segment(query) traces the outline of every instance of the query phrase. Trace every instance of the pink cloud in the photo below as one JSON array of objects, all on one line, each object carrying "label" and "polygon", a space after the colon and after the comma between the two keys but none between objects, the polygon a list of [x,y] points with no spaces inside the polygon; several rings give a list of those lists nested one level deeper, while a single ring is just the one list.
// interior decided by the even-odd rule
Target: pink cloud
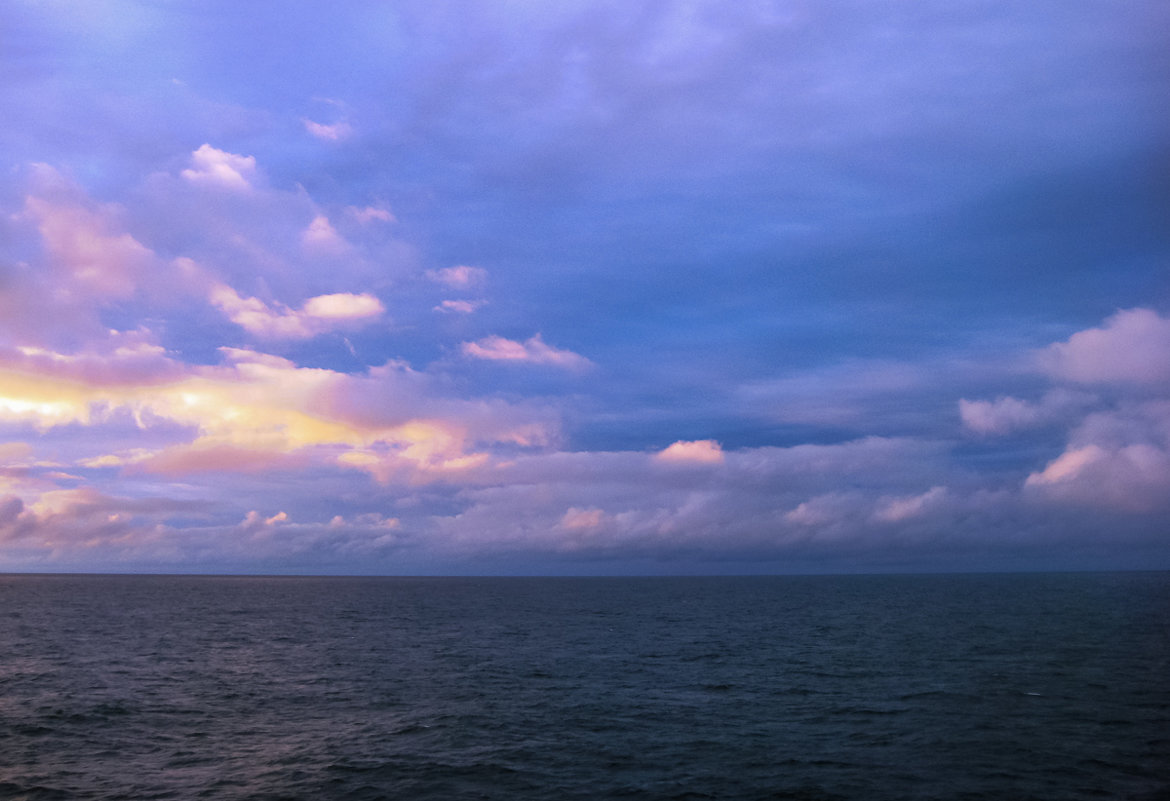
[{"label": "pink cloud", "polygon": [[1137,308],[1118,312],[1106,320],[1104,326],[1074,333],[1066,342],[1054,344],[1039,352],[1037,359],[1042,369],[1058,378],[1085,383],[1116,382],[1146,384],[1170,381],[1170,320],[1149,309]]},{"label": "pink cloud", "polygon": [[1029,475],[1025,484],[1030,486],[1049,485],[1065,483],[1082,476],[1086,468],[1100,462],[1107,457],[1107,453],[1100,447],[1096,445],[1088,445],[1083,447],[1071,448],[1049,463],[1043,471]]},{"label": "pink cloud", "polygon": [[85,347],[72,353],[66,353],[35,346],[0,347],[0,374],[9,373],[9,382],[17,382],[13,374],[75,382],[91,387],[112,387],[133,383],[154,383],[174,379],[183,370],[157,342],[153,334],[143,329],[132,331],[107,330],[104,337],[91,339]]},{"label": "pink cloud", "polygon": [[584,509],[572,507],[566,511],[559,524],[561,528],[571,530],[583,530],[599,528],[605,520],[605,514],[601,509],[595,508]]},{"label": "pink cloud", "polygon": [[130,463],[130,472],[172,476],[189,476],[200,473],[223,472],[256,474],[273,470],[287,470],[305,467],[309,461],[302,455],[295,455],[266,450],[253,450],[224,444],[218,445],[214,444],[205,446],[180,445],[171,447],[147,457],[137,459]]},{"label": "pink cloud", "polygon": [[1170,506],[1170,451],[1148,443],[1136,443],[1117,447],[1105,447],[1095,444],[1069,447],[1041,471],[1029,474],[1024,488],[1072,507],[1098,506],[1133,512],[1145,512]]},{"label": "pink cloud", "polygon": [[873,515],[874,519],[883,522],[899,522],[922,515],[928,510],[942,502],[947,496],[946,487],[936,486],[926,492],[916,495],[883,499],[879,504]]},{"label": "pink cloud", "polygon": [[74,203],[57,203],[31,196],[26,201],[26,211],[36,222],[53,267],[67,281],[58,288],[63,292],[99,299],[128,297],[134,293],[139,278],[154,262],[154,253],[128,234],[111,231],[111,225],[106,216]]},{"label": "pink cloud", "polygon": [[554,366],[574,370],[585,369],[593,364],[587,359],[576,353],[546,345],[539,333],[522,343],[497,336],[492,336],[473,342],[461,342],[461,350],[467,356],[483,360],[515,362]]},{"label": "pink cloud", "polygon": [[701,440],[697,441],[677,441],[655,455],[657,459],[664,462],[718,464],[724,462],[724,454],[719,443],[713,440]]}]

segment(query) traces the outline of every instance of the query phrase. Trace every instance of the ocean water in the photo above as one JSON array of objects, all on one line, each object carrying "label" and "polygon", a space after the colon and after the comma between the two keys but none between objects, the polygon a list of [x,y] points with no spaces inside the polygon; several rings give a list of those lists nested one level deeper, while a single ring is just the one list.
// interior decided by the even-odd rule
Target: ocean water
[{"label": "ocean water", "polygon": [[1170,799],[1170,573],[704,578],[330,578],[0,575],[0,799],[906,799]]}]

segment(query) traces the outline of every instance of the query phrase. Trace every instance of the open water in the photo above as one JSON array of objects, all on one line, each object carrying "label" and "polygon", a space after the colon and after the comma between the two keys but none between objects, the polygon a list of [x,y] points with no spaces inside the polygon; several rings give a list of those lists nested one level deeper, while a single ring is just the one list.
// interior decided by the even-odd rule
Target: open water
[{"label": "open water", "polygon": [[601,579],[333,578],[0,575],[0,798],[9,799],[732,799],[1046,799],[1170,799],[1170,573],[1104,574]]}]

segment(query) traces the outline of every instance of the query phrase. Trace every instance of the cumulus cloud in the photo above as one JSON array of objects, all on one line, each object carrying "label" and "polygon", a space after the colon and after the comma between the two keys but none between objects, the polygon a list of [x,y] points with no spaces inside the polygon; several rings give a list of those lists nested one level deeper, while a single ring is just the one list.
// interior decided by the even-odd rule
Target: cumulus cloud
[{"label": "cumulus cloud", "polygon": [[1126,404],[1087,415],[1073,430],[1065,450],[1041,469],[1033,472],[1025,480],[1025,487],[1037,495],[1077,506],[1101,506],[1139,512],[1170,507],[1170,401],[1160,400]]},{"label": "cumulus cloud", "polygon": [[209,301],[232,321],[252,333],[265,338],[278,339],[305,339],[345,326],[367,322],[383,314],[386,310],[380,300],[369,294],[336,293],[309,298],[300,310],[292,310],[282,304],[272,306],[257,298],[242,298],[233,288],[217,283],[210,292]]},{"label": "cumulus cloud", "polygon": [[426,276],[432,281],[454,289],[465,289],[480,286],[487,280],[488,272],[482,268],[463,265],[426,271]]},{"label": "cumulus cloud", "polygon": [[1046,496],[1077,507],[1090,506],[1104,506],[1132,512],[1146,512],[1170,507],[1170,452],[1146,442],[1108,449],[1094,444],[1069,448],[1040,471],[1029,474],[1024,486]]},{"label": "cumulus cloud", "polygon": [[1042,369],[1057,378],[1083,383],[1122,382],[1140,384],[1164,383],[1170,381],[1170,321],[1151,309],[1136,308],[1118,312],[1106,320],[1104,326],[1074,333],[1066,342],[1053,344],[1038,354],[1037,359]]},{"label": "cumulus cloud", "polygon": [[1164,396],[1170,376],[1170,321],[1150,309],[1120,311],[1106,320],[1102,326],[1081,331],[1035,354],[1038,366],[1054,379],[1101,386],[1101,396],[1050,393],[1041,406],[998,402],[961,406],[965,422],[988,429],[1009,430],[1023,418],[1045,417],[1047,408],[1062,405],[1071,425],[1064,450],[1028,474],[1022,486],[1031,499],[1057,507],[1112,509],[1136,515],[1170,507],[1170,398]]},{"label": "cumulus cloud", "polygon": [[181,176],[194,184],[238,191],[251,190],[256,170],[256,159],[252,156],[242,156],[218,149],[205,143],[192,153],[191,166],[181,172]]},{"label": "cumulus cloud", "polygon": [[658,460],[663,462],[717,464],[724,462],[724,455],[720,444],[713,440],[685,441],[680,440],[672,444],[655,455]]},{"label": "cumulus cloud", "polygon": [[559,349],[546,344],[539,333],[521,343],[498,336],[490,336],[474,342],[460,343],[461,351],[468,357],[485,360],[536,364],[553,366],[573,370],[582,370],[593,365],[587,358],[568,350]]}]

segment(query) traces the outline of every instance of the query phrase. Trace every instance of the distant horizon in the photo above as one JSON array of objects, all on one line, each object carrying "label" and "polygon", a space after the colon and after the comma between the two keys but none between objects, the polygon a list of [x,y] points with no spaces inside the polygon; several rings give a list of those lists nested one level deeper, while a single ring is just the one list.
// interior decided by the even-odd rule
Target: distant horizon
[{"label": "distant horizon", "polygon": [[13,571],[0,572],[0,576],[43,576],[140,577],[275,578],[336,578],[485,579],[693,579],[716,578],[790,578],[885,576],[960,576],[1102,574],[1129,573],[1170,573],[1170,568],[1118,568],[1114,569],[1090,569],[948,570],[800,573],[679,573],[547,574],[527,573],[505,574],[420,574],[294,573],[207,573],[185,572],[92,572],[79,571],[29,572]]},{"label": "distant horizon", "polygon": [[860,0],[661,3],[352,2],[341,7],[107,0],[76,4],[14,0],[0,9],[0,24],[16,44],[0,53],[0,316],[0,571],[489,575],[945,572],[1170,567],[1170,179],[1162,168],[1170,149],[1170,5],[1079,0],[878,6]]}]

